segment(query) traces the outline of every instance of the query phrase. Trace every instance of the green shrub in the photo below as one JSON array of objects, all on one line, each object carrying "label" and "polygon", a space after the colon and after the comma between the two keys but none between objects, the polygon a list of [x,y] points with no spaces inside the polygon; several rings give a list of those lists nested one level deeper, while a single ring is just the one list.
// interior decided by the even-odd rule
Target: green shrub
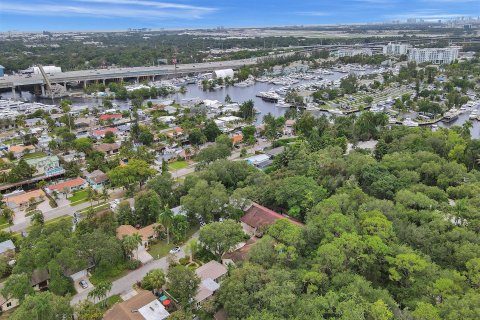
[{"label": "green shrub", "polygon": [[127,269],[132,270],[134,270],[138,268],[141,264],[142,263],[138,260],[131,260],[127,261],[126,265]]},{"label": "green shrub", "polygon": [[188,265],[190,261],[189,257],[184,257],[179,259],[179,263],[184,266]]}]

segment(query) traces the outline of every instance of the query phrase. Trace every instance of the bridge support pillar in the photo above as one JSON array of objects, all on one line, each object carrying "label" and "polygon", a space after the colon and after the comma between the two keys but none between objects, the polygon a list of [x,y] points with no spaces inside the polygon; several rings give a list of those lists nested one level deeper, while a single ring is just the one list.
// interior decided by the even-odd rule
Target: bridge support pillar
[{"label": "bridge support pillar", "polygon": [[14,98],[15,100],[16,96],[15,86],[12,86],[12,90],[13,100]]},{"label": "bridge support pillar", "polygon": [[84,87],[83,85],[84,89],[86,89],[87,85],[87,81],[85,80],[83,81]]},{"label": "bridge support pillar", "polygon": [[106,83],[106,80],[105,79],[101,80],[103,81],[103,85],[107,84]]},{"label": "bridge support pillar", "polygon": [[41,88],[42,96],[45,96],[45,86],[43,85],[41,85]]},{"label": "bridge support pillar", "polygon": [[67,88],[67,83],[65,82],[64,81],[63,86],[66,92]]}]

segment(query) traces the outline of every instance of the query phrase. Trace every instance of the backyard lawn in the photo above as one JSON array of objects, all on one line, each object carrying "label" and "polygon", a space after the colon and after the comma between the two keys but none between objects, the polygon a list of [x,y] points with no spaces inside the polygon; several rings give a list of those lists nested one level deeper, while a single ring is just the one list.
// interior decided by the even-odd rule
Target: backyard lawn
[{"label": "backyard lawn", "polygon": [[74,193],[72,193],[74,194],[67,199],[69,200],[71,205],[77,205],[79,204],[87,201],[87,197],[88,193],[87,190],[82,190]]},{"label": "backyard lawn", "polygon": [[[152,256],[154,259],[158,259],[166,256],[173,247],[178,246],[171,242],[168,245],[166,240],[159,240],[154,244],[150,245],[148,251]],[[194,233],[199,230],[199,225],[194,225],[187,231],[186,238],[186,242],[188,242]]]},{"label": "backyard lawn", "polygon": [[45,157],[48,155],[46,153],[39,151],[38,152],[34,152],[26,154],[22,157],[22,158],[26,160],[31,159],[33,159]]},{"label": "backyard lawn", "polygon": [[187,161],[176,161],[174,162],[169,164],[168,166],[170,170],[177,170],[185,168],[189,165]]}]

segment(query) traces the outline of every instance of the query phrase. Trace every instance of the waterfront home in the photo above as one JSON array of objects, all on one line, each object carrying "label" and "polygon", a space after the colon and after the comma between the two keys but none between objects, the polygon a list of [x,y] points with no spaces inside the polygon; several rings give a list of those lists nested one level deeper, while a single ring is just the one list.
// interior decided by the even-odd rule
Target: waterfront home
[{"label": "waterfront home", "polygon": [[104,121],[113,120],[113,121],[122,119],[122,114],[114,113],[116,114],[103,114],[99,117],[99,121]]}]

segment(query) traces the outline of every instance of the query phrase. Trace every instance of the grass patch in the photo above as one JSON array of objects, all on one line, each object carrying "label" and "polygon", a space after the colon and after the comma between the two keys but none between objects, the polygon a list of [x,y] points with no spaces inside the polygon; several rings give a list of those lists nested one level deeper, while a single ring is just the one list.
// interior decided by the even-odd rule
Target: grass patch
[{"label": "grass patch", "polygon": [[[167,256],[172,248],[178,245],[179,244],[173,244],[171,241],[168,245],[166,240],[157,240],[155,243],[151,244],[148,250],[147,251],[151,254],[154,259],[158,259]],[[188,242],[193,235],[193,234],[199,230],[199,225],[197,224],[192,226],[191,226],[187,232],[186,237],[186,241]]]},{"label": "grass patch", "polygon": [[[97,213],[106,209],[109,209],[110,207],[109,203],[103,203],[105,204],[95,205],[94,203],[93,208],[93,212],[96,213]],[[86,215],[90,209],[90,207],[88,207],[79,211],[81,215],[82,216]]]},{"label": "grass patch", "polygon": [[40,158],[48,156],[47,155],[47,154],[41,151],[37,151],[39,152],[34,152],[26,154],[22,157],[24,160]]},{"label": "grass patch", "polygon": [[[120,295],[114,295],[110,297],[95,304],[103,308],[101,309],[106,311],[106,310],[110,309],[113,305],[117,303],[122,302]],[[104,305],[105,303],[105,307]]]},{"label": "grass patch", "polygon": [[187,161],[176,161],[174,162],[169,164],[168,166],[170,170],[177,170],[185,168],[189,165]]},{"label": "grass patch", "polygon": [[124,276],[129,273],[130,270],[127,268],[126,261],[124,262],[119,264],[119,265],[111,267],[107,269],[100,270],[96,270],[89,279],[90,281],[93,285],[97,285],[102,282],[105,281],[112,282]]},{"label": "grass patch", "polygon": [[8,228],[9,226],[9,224],[6,218],[2,215],[0,215],[0,229]]},{"label": "grass patch", "polygon": [[88,193],[88,191],[86,190],[80,190],[82,191],[78,191],[72,194],[72,196],[67,199],[69,200],[71,205],[78,204],[87,201]]},{"label": "grass patch", "polygon": [[[70,221],[68,222],[72,223],[72,217],[67,215],[68,216],[63,216],[50,220],[46,221],[44,225],[48,225],[58,223],[62,221]],[[28,228],[27,226],[27,232],[31,232],[30,231],[33,226],[29,226]]]}]

